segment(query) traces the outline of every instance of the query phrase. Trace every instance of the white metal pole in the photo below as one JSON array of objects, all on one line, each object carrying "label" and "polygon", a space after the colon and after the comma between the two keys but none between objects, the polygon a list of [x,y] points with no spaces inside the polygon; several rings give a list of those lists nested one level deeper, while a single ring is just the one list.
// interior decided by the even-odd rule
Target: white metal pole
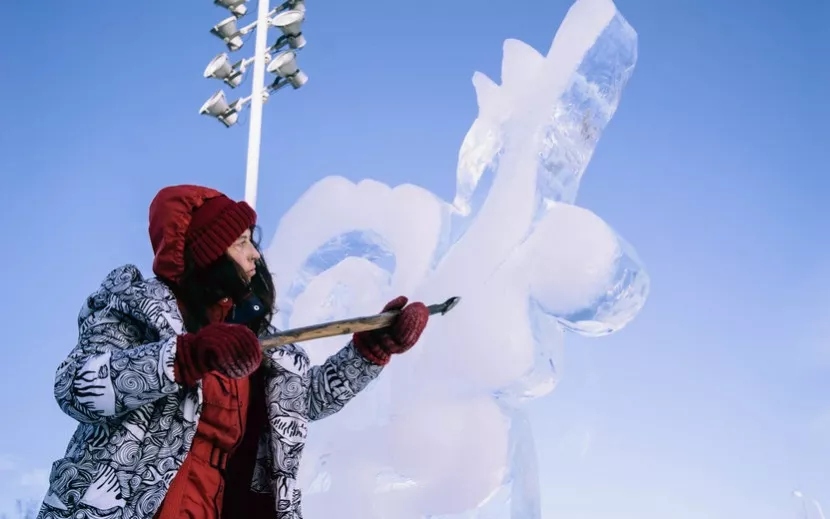
[{"label": "white metal pole", "polygon": [[251,102],[245,190],[245,200],[253,209],[256,205],[258,175],[260,154],[265,68],[265,57],[267,50],[268,22],[268,16],[270,9],[268,0],[258,0],[258,5],[254,61],[253,66],[252,89],[252,95]]},{"label": "white metal pole", "polygon": [[813,502],[819,514],[819,518],[817,519],[825,519],[822,508],[819,502],[819,501],[814,499]]}]

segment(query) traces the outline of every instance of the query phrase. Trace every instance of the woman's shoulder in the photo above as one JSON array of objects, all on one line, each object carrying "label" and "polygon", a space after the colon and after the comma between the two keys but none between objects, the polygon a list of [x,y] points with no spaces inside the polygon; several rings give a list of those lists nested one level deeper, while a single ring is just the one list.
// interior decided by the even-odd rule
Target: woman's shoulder
[{"label": "woman's shoulder", "polygon": [[145,278],[136,265],[126,264],[113,269],[104,279],[96,290],[88,297],[88,305],[94,308],[106,306],[114,298],[124,301],[146,300],[153,301],[175,301],[175,297],[169,287],[163,282],[157,278]]},{"label": "woman's shoulder", "polygon": [[170,326],[178,333],[182,327],[181,320],[175,297],[169,287],[157,278],[145,278],[138,267],[130,263],[113,269],[104,279],[97,290],[88,297],[79,315],[79,325],[90,320],[97,321],[102,318],[127,317],[154,327],[164,327]]}]

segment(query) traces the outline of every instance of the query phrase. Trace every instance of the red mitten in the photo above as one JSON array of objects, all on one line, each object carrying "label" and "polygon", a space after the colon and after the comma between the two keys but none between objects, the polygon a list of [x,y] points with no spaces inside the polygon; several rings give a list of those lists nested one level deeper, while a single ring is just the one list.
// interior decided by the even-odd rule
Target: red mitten
[{"label": "red mitten", "polygon": [[406,352],[417,343],[429,319],[429,311],[423,303],[417,302],[407,305],[408,299],[404,296],[399,296],[388,303],[381,312],[396,310],[401,310],[400,314],[392,325],[388,328],[366,332],[361,332],[354,334],[353,341],[356,348],[365,358],[378,365],[386,365],[389,361],[392,354],[398,354]]},{"label": "red mitten", "polygon": [[231,378],[243,378],[256,371],[262,360],[262,353],[258,339],[254,333],[244,325],[223,323],[215,323],[206,326],[194,334],[190,333],[179,336],[174,367],[176,381],[181,384],[193,385],[208,373],[216,372]]}]

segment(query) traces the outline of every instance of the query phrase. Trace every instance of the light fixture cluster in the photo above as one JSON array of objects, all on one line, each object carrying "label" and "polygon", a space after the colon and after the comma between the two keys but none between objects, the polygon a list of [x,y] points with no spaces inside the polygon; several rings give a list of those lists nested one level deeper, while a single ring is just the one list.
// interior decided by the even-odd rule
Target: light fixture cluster
[{"label": "light fixture cluster", "polygon": [[[306,42],[302,32],[302,25],[305,19],[305,2],[301,0],[288,0],[268,12],[267,27],[276,27],[281,31],[281,35],[272,45],[268,46],[263,57],[268,72],[276,76],[272,83],[268,85],[262,93],[264,99],[271,93],[287,85],[291,85],[295,89],[302,87],[309,78],[297,65],[297,52],[305,46]],[[248,12],[246,4],[248,0],[213,0],[215,4],[228,10],[232,14],[215,25],[210,32],[223,41],[230,53],[237,52],[242,48],[245,42],[244,37],[257,29],[257,20],[240,28],[238,23]],[[256,56],[233,62],[227,52],[223,52],[211,60],[204,72],[204,77],[220,80],[233,89],[241,84],[249,67],[255,63]],[[218,90],[202,106],[198,113],[216,118],[228,128],[237,122],[239,112],[250,102],[253,95],[241,98],[229,103],[223,90]]]}]

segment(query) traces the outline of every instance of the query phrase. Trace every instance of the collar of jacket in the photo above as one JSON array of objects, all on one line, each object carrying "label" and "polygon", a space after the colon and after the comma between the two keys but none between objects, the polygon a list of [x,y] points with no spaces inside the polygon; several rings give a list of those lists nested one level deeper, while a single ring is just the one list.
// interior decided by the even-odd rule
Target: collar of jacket
[{"label": "collar of jacket", "polygon": [[[235,304],[232,299],[225,297],[212,306],[207,311],[209,323],[226,322],[236,324],[246,324],[256,318],[263,316],[266,313],[265,306],[259,298],[251,292]],[[186,308],[177,300],[178,305],[180,312],[183,316],[186,314]]]},{"label": "collar of jacket", "polygon": [[230,308],[230,313],[225,318],[226,322],[238,324],[246,324],[253,320],[265,314],[265,306],[259,298],[251,292],[246,297],[242,299]]}]

